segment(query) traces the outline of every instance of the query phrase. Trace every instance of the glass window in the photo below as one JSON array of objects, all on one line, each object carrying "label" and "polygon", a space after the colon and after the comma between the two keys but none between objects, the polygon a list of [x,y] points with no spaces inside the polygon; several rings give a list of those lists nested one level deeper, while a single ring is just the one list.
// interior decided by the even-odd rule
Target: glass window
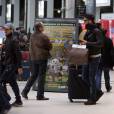
[{"label": "glass window", "polygon": [[8,22],[11,22],[11,4],[7,4],[7,9],[6,18]]},{"label": "glass window", "polygon": [[47,1],[41,0],[36,0],[36,18],[46,18],[47,16]]}]

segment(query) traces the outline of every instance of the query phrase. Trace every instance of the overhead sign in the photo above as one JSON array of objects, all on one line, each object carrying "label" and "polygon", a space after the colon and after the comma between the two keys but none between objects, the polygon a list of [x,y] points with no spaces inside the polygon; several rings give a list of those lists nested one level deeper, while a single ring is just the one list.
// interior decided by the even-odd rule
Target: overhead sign
[{"label": "overhead sign", "polygon": [[114,13],[105,13],[101,15],[101,19],[113,20],[114,18]]},{"label": "overhead sign", "polygon": [[96,7],[106,6],[110,6],[111,5],[111,1],[109,0],[96,0]]}]

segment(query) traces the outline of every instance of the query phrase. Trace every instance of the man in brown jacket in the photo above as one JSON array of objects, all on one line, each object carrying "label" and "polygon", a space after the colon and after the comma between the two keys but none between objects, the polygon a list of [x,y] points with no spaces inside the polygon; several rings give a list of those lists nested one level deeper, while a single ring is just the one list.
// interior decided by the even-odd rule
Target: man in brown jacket
[{"label": "man in brown jacket", "polygon": [[30,39],[30,46],[29,48],[31,61],[32,65],[31,64],[32,70],[32,75],[28,81],[23,91],[22,92],[22,96],[27,99],[28,99],[28,96],[27,95],[31,87],[36,80],[37,78],[38,80],[38,87],[37,96],[37,100],[49,100],[49,98],[45,98],[44,95],[44,87],[46,74],[47,64],[48,59],[50,56],[50,52],[48,52],[52,49],[52,45],[48,37],[43,33],[44,29],[43,24],[41,23],[36,23],[34,27],[35,31],[32,35]]}]

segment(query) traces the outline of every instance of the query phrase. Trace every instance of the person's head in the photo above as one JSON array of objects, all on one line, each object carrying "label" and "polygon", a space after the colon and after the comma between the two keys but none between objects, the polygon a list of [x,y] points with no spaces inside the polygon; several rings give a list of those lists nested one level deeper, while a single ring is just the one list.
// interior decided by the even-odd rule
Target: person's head
[{"label": "person's head", "polygon": [[95,22],[95,17],[94,16],[90,14],[86,14],[84,17],[84,19],[83,19],[85,24],[89,24],[87,23],[91,24],[94,24]]},{"label": "person's head", "polygon": [[101,23],[96,23],[97,28],[99,29],[103,28],[102,27]]},{"label": "person's head", "polygon": [[11,35],[13,32],[13,25],[10,23],[8,23],[4,25],[4,29],[6,34],[6,36]]},{"label": "person's head", "polygon": [[39,22],[40,23],[36,23],[34,26],[34,30],[37,32],[43,32],[44,30],[44,28],[43,23]]},{"label": "person's head", "polygon": [[89,24],[85,24],[87,25],[85,26],[87,30],[93,31],[93,30],[97,28],[95,24],[93,24],[87,23]]}]

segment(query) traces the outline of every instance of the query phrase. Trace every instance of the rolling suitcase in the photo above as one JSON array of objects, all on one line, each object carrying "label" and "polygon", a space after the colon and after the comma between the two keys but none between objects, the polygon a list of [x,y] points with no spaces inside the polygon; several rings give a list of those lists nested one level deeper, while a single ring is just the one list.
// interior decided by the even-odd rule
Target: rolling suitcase
[{"label": "rolling suitcase", "polygon": [[88,99],[90,94],[89,89],[89,85],[85,82],[83,81],[81,76],[79,75],[78,74],[78,68],[77,70],[76,66],[70,66],[69,69],[68,84],[68,97],[71,103],[72,101],[73,103],[73,99]]}]

